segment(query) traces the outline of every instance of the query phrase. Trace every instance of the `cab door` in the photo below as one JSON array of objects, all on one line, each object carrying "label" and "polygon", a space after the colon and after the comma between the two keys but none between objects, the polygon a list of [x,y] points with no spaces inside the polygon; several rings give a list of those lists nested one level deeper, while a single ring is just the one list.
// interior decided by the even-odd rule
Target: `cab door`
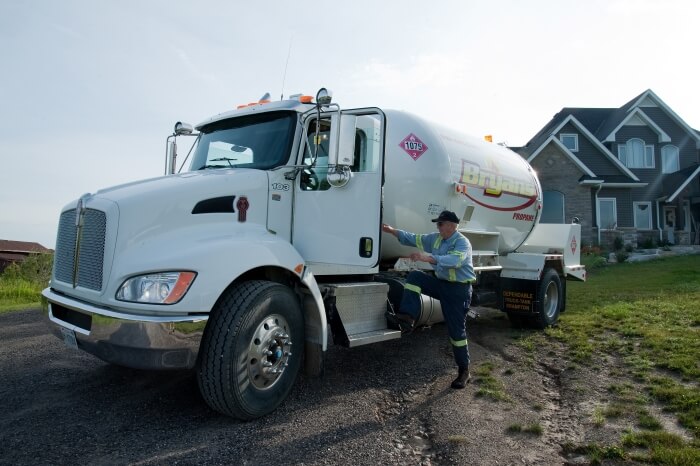
[{"label": "cab door", "polygon": [[[368,273],[378,266],[381,228],[382,175],[384,151],[384,114],[378,109],[360,109],[349,111],[343,111],[343,115],[356,115],[355,128],[354,160],[349,181],[342,187],[332,186],[327,179],[329,155],[333,132],[339,129],[332,126],[340,123],[339,114],[321,114],[320,123],[314,114],[304,122],[305,136],[300,148],[299,165],[306,165],[295,181],[294,208],[292,234],[292,243],[316,275],[352,274]],[[320,135],[318,148],[314,145],[316,125],[320,125]]]}]

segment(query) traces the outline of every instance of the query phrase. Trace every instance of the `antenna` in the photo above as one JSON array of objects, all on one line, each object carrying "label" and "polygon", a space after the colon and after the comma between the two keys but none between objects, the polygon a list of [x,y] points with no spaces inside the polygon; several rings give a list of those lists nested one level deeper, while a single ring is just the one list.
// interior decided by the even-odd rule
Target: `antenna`
[{"label": "antenna", "polygon": [[291,55],[292,43],[293,36],[290,36],[290,40],[289,44],[288,53],[286,61],[285,66],[282,83],[282,90],[280,98],[280,100],[283,100],[284,84],[285,84],[287,69],[289,61],[290,55]]}]

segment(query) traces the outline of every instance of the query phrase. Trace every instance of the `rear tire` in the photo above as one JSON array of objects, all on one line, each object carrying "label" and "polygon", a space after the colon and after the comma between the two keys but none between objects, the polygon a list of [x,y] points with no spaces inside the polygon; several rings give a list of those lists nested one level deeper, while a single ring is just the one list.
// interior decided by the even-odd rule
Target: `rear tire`
[{"label": "rear tire", "polygon": [[292,388],[299,372],[303,347],[304,322],[298,298],[289,288],[278,283],[265,281],[248,281],[233,286],[219,301],[212,312],[200,347],[197,376],[201,394],[208,405],[216,411],[243,420],[255,419],[271,412],[283,402]]},{"label": "rear tire", "polygon": [[542,329],[554,325],[558,320],[562,307],[564,297],[562,285],[560,277],[554,269],[548,267],[543,275],[542,279],[538,285],[536,313],[532,322],[537,328]]}]

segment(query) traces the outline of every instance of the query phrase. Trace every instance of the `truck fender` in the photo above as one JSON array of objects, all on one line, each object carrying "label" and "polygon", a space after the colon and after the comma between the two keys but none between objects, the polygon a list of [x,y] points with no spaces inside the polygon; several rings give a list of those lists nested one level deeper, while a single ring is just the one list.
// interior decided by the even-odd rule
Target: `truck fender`
[{"label": "truck fender", "polygon": [[[305,320],[305,372],[309,375],[320,375],[323,371],[324,356],[327,349],[327,322],[324,304],[320,289],[311,270],[306,266],[304,260],[299,253],[290,243],[268,233],[266,240],[248,245],[245,255],[246,270],[239,270],[235,275],[236,279],[231,281],[231,284],[247,272],[251,270],[273,267],[283,268],[298,278],[303,287],[295,290],[299,296]],[[231,248],[238,251],[243,250],[238,248]]]},{"label": "truck fender", "polygon": [[[288,241],[281,239],[266,231],[264,241],[252,242],[241,248],[230,248],[238,252],[238,262],[246,264],[245,270],[237,270],[231,284],[247,272],[252,270],[273,267],[283,268],[298,278],[303,286],[295,290],[300,299],[305,322],[305,347],[304,372],[310,376],[322,376],[328,339],[326,314],[320,289],[311,270],[306,266],[304,260],[299,253]],[[239,252],[245,250],[242,258]],[[219,289],[225,290],[228,285]]]}]

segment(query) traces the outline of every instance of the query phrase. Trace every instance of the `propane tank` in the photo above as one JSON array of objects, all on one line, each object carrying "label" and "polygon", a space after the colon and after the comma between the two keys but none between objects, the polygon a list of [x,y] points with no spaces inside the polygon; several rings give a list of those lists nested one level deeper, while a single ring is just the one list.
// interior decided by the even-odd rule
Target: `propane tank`
[{"label": "propane tank", "polygon": [[[542,200],[541,187],[534,171],[522,157],[505,147],[487,142],[429,122],[419,117],[400,111],[386,110],[386,132],[384,206],[383,221],[400,229],[417,233],[436,232],[435,224],[431,222],[443,209],[452,210],[461,219],[459,229],[466,233],[486,234],[498,238],[498,253],[502,255],[514,251],[526,240],[539,218]],[[382,241],[382,259],[387,260],[409,255],[412,250],[385,236]]]},{"label": "propane tank", "polygon": [[[418,317],[415,323],[416,326],[429,326],[444,321],[440,301],[423,294],[419,294],[419,300]],[[403,294],[405,282],[405,277],[401,277],[394,275],[383,275],[381,274],[373,278],[377,281],[389,284],[388,299],[392,306],[395,312],[400,312],[400,305]]]}]

